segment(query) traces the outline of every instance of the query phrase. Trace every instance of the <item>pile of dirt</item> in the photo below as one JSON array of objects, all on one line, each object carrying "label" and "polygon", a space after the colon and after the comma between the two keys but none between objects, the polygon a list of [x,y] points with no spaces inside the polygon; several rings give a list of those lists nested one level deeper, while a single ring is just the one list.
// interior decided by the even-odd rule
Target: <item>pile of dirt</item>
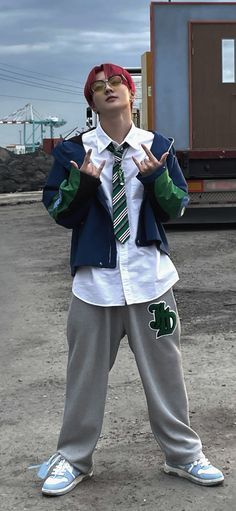
[{"label": "pile of dirt", "polygon": [[47,154],[41,149],[39,149],[33,153],[23,154],[17,155],[9,151],[4,148],[0,147],[0,193],[9,193],[23,191],[36,191],[41,189],[44,185],[53,161],[53,157],[51,155]]}]

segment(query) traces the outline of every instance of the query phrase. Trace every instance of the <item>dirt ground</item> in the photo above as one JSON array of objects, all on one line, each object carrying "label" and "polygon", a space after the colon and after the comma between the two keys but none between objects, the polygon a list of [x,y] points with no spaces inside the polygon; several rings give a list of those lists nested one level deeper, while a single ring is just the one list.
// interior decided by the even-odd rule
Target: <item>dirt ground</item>
[{"label": "dirt ground", "polygon": [[63,497],[49,498],[41,496],[41,483],[36,477],[36,471],[27,469],[31,465],[39,463],[51,455],[55,450],[63,409],[67,349],[65,335],[67,309],[70,297],[71,280],[68,261],[70,233],[57,225],[50,219],[40,203],[1,206],[0,296],[1,304],[1,364],[0,383],[1,405],[1,482],[0,511],[65,511],[111,511],[115,510],[128,511],[196,511],[236,511],[236,440],[235,396],[236,392],[235,361],[236,349],[236,274],[235,269],[236,239],[234,227],[215,229],[195,227],[167,229],[174,261],[181,276],[175,291],[182,323],[182,343],[183,361],[190,404],[191,424],[202,438],[205,454],[225,472],[225,484],[215,488],[203,488],[182,479],[165,475],[162,468],[164,458],[151,433],[143,392],[133,358],[124,339],[115,366],[111,372],[103,430],[95,455],[95,477],[79,486]]}]

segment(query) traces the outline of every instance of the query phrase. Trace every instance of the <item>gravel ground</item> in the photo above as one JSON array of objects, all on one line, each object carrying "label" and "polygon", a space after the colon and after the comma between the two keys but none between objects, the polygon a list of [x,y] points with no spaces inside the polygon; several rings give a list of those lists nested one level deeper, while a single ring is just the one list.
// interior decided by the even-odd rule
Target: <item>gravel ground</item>
[{"label": "gravel ground", "polygon": [[235,466],[236,452],[235,379],[236,286],[235,263],[236,240],[234,227],[217,229],[194,227],[189,228],[179,227],[167,229],[172,252],[172,258],[179,270],[180,280],[174,289],[182,322],[182,347],[184,368],[190,403],[191,424],[202,438],[205,454],[225,472],[225,484],[216,488],[203,488],[181,479],[164,475],[162,468],[164,458],[151,433],[147,413],[145,399],[133,357],[124,338],[121,345],[116,363],[110,375],[107,403],[102,434],[95,453],[95,477],[79,486],[72,492],[60,498],[49,498],[41,496],[41,484],[34,470],[28,470],[29,465],[39,463],[54,452],[62,417],[65,385],[66,353],[65,326],[71,286],[68,259],[70,240],[70,233],[57,225],[50,219],[40,203],[1,206],[0,296],[1,302],[1,365],[0,382],[1,404],[1,487],[0,510],[5,511],[58,511],[68,509],[72,511],[112,511],[118,509],[122,511],[172,511],[206,511],[233,511],[236,507]]}]

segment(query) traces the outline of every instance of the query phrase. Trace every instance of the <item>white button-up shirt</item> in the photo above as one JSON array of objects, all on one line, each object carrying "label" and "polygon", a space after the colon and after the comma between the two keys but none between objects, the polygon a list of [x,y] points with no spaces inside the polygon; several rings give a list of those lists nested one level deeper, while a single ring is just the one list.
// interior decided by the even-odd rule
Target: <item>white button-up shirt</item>
[{"label": "white button-up shirt", "polygon": [[[171,288],[178,281],[178,274],[172,262],[168,256],[157,249],[155,244],[147,247],[141,247],[136,245],[135,241],[137,230],[140,207],[142,202],[144,189],[143,184],[136,178],[138,170],[132,158],[133,155],[139,162],[145,158],[146,154],[142,148],[141,142],[150,149],[154,137],[153,133],[136,128],[134,124],[123,142],[127,142],[130,146],[123,152],[122,167],[125,178],[125,184],[130,230],[130,237],[123,245],[117,240],[117,265],[114,269],[91,267],[85,267],[79,268],[73,280],[72,292],[75,296],[88,303],[101,306],[118,306],[128,304],[147,302],[159,297]],[[112,215],[112,174],[114,155],[106,148],[112,140],[103,130],[99,124],[96,129],[83,134],[82,138],[85,150],[92,149],[91,161],[98,167],[102,160],[107,160],[100,177],[103,189]]]}]

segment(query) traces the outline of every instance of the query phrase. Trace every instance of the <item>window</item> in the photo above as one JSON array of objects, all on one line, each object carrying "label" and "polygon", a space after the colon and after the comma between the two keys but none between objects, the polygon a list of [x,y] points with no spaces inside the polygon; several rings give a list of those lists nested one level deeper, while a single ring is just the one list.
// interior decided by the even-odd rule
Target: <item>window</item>
[{"label": "window", "polygon": [[222,82],[225,83],[235,83],[235,40],[233,39],[222,39]]}]

